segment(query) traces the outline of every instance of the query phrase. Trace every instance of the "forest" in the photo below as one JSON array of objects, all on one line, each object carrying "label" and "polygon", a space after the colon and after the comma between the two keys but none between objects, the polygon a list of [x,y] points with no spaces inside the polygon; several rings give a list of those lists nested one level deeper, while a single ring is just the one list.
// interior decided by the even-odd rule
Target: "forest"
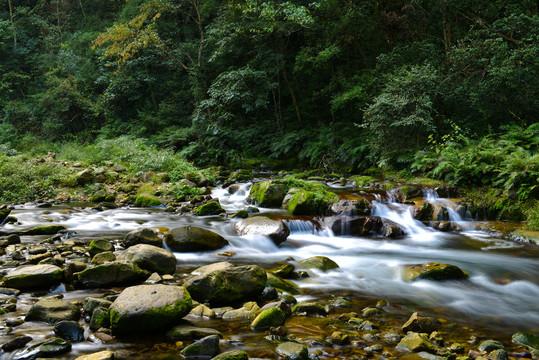
[{"label": "forest", "polygon": [[350,173],[396,172],[401,177],[428,176],[466,187],[491,186],[538,209],[533,199],[539,198],[539,124],[539,29],[538,2],[530,0],[439,0],[358,1],[344,0],[274,1],[252,0],[95,0],[1,0],[0,5],[0,142],[4,153],[42,149],[56,150],[64,144],[84,146],[109,139],[143,139],[142,143],[171,151],[199,166],[224,165],[232,168],[263,163],[275,168],[311,168]]}]

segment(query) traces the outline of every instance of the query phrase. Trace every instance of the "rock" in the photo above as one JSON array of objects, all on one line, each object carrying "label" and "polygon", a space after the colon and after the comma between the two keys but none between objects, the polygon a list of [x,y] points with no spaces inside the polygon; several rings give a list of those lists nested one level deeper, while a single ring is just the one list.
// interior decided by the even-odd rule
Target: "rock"
[{"label": "rock", "polygon": [[255,183],[252,187],[248,199],[248,201],[258,206],[265,207],[272,207],[276,208],[281,207],[283,201],[285,196],[286,188],[285,184],[277,180],[271,180]]},{"label": "rock", "polygon": [[141,270],[136,264],[116,261],[85,269],[77,274],[78,281],[85,287],[100,287],[116,285],[121,285],[137,283],[145,279],[150,275],[146,272]]},{"label": "rock", "polygon": [[399,348],[405,349],[412,352],[418,352],[422,351],[433,352],[433,347],[427,340],[422,337],[419,333],[411,332],[406,335],[399,343],[397,346]]},{"label": "rock", "polygon": [[404,196],[406,200],[407,200],[414,198],[423,198],[423,192],[422,188],[410,185],[400,186],[399,190]]},{"label": "rock", "polygon": [[89,253],[91,257],[94,257],[98,253],[114,251],[114,245],[109,241],[101,239],[96,239],[98,240],[92,240],[89,245],[88,250]]},{"label": "rock", "polygon": [[371,206],[369,202],[365,199],[362,198],[358,200],[341,200],[331,205],[331,213],[335,215],[346,216],[346,217],[362,215],[369,215],[371,211]]},{"label": "rock", "polygon": [[219,263],[218,267],[207,268],[199,275],[187,280],[184,285],[189,291],[195,300],[202,302],[208,301],[213,304],[233,304],[237,302],[244,301],[258,297],[266,285],[267,277],[266,272],[258,266],[253,265],[243,266],[232,266],[228,263]]},{"label": "rock", "polygon": [[278,345],[276,349],[276,353],[284,358],[288,360],[308,360],[308,350],[305,345],[294,342],[285,342]]},{"label": "rock", "polygon": [[33,228],[23,232],[26,235],[54,235],[61,231],[66,229],[66,227],[62,225],[44,225],[40,226],[37,226]]},{"label": "rock", "polygon": [[273,287],[274,288],[287,292],[291,294],[296,295],[300,293],[300,289],[299,288],[296,284],[291,281],[284,279],[282,279],[268,272],[267,277],[267,284]]},{"label": "rock", "polygon": [[240,210],[233,215],[233,218],[238,218],[245,219],[249,217],[249,212],[247,210],[243,209],[244,210]]},{"label": "rock", "polygon": [[425,263],[427,264],[409,265],[405,265],[404,270],[403,277],[405,281],[428,280],[440,281],[447,280],[459,280],[468,279],[469,275],[456,266],[455,265],[436,263]]},{"label": "rock", "polygon": [[414,218],[420,221],[425,221],[425,222],[435,219],[434,214],[435,208],[433,204],[429,203],[422,203],[415,211]]},{"label": "rock", "polygon": [[105,351],[102,351],[86,355],[79,356],[74,360],[113,360],[114,358],[114,354],[113,352],[108,350],[103,350]]},{"label": "rock", "polygon": [[478,350],[480,351],[484,351],[489,352],[500,349],[504,349],[504,345],[501,342],[493,340],[485,340],[479,345]]},{"label": "rock", "polygon": [[192,226],[185,226],[172,229],[165,233],[165,243],[173,252],[183,252],[206,251],[216,250],[228,245],[228,241],[218,234],[209,230]]},{"label": "rock", "polygon": [[321,190],[317,191],[299,191],[292,196],[287,207],[288,211],[294,215],[327,215],[332,205],[340,200],[339,196],[333,193],[326,191]]},{"label": "rock", "polygon": [[147,194],[142,194],[138,196],[137,197],[134,204],[137,207],[153,207],[162,205],[162,203],[160,199],[154,196]]},{"label": "rock", "polygon": [[176,341],[189,340],[200,339],[211,335],[215,335],[222,339],[222,333],[212,328],[201,327],[197,327],[189,324],[184,324],[176,326],[166,333],[166,338],[170,341]]},{"label": "rock", "polygon": [[61,282],[62,278],[62,269],[54,265],[34,265],[32,266],[28,266],[17,268],[6,275],[3,279],[5,286],[18,289],[39,288],[48,288]]},{"label": "rock", "polygon": [[91,261],[92,264],[100,265],[108,262],[112,262],[116,260],[116,257],[113,252],[109,251],[105,252],[103,252],[99,253],[94,256],[93,257]]},{"label": "rock", "polygon": [[54,337],[36,343],[30,346],[23,350],[16,352],[12,358],[14,360],[32,360],[38,358],[45,358],[56,357],[62,354],[69,352],[71,349],[71,344],[63,339]]},{"label": "rock", "polygon": [[314,302],[300,302],[302,303],[298,303],[292,308],[292,312],[295,314],[309,316],[326,316],[327,312],[325,308],[321,304]]},{"label": "rock", "polygon": [[90,320],[90,326],[89,326],[91,330],[95,331],[101,328],[106,328],[110,327],[110,314],[108,308],[100,307],[95,309],[92,313]]},{"label": "rock", "polygon": [[118,164],[113,166],[113,171],[118,172],[118,173],[125,172],[127,169],[123,166]]},{"label": "rock", "polygon": [[137,228],[127,234],[123,240],[123,246],[128,247],[139,244],[145,244],[162,247],[163,240],[159,237],[155,231],[149,228]]},{"label": "rock", "polygon": [[241,350],[231,350],[226,352],[225,352],[218,355],[212,358],[211,360],[249,360],[248,356],[246,352]]},{"label": "rock", "polygon": [[496,360],[508,360],[508,353],[504,350],[506,349],[496,349],[498,350],[493,350],[493,351],[489,353],[489,359]]},{"label": "rock", "polygon": [[143,285],[126,288],[113,303],[109,309],[111,326],[112,331],[116,333],[149,332],[160,330],[164,330],[168,327],[181,320],[184,316],[188,314],[192,307],[192,302],[190,294],[184,287],[157,284],[155,285]]},{"label": "rock", "polygon": [[89,169],[84,169],[76,174],[75,179],[76,177],[77,184],[82,185],[89,183],[92,180],[93,176],[93,170]]},{"label": "rock", "polygon": [[290,234],[290,230],[284,223],[282,220],[273,220],[263,216],[254,216],[237,222],[234,226],[235,230],[241,235],[260,234],[268,237],[277,245],[285,241]]},{"label": "rock", "polygon": [[265,270],[269,273],[271,273],[279,277],[283,278],[287,278],[295,269],[294,265],[288,263],[284,263],[276,266],[272,268]]},{"label": "rock", "polygon": [[77,306],[69,302],[62,300],[48,299],[39,301],[32,306],[25,317],[25,321],[41,321],[53,325],[64,320],[68,321],[73,320],[78,320],[80,317],[80,311]]},{"label": "rock", "polygon": [[538,350],[539,350],[539,336],[527,333],[517,332],[519,333],[515,333],[512,337],[512,343],[515,344],[519,345],[523,345],[531,349]]},{"label": "rock", "polygon": [[284,312],[279,308],[275,307],[273,308],[267,309],[263,311],[252,321],[251,326],[252,330],[265,330],[271,327],[276,327],[284,325],[286,320],[286,316]]},{"label": "rock", "polygon": [[429,317],[420,317],[416,311],[412,315],[406,323],[402,326],[402,330],[404,334],[405,334],[411,331],[421,333],[426,333],[430,334],[431,332],[435,331],[440,324],[436,319]]},{"label": "rock", "polygon": [[219,353],[219,337],[216,335],[212,335],[205,337],[186,347],[179,353],[186,358],[204,358],[213,357]]},{"label": "rock", "polygon": [[406,234],[405,230],[398,224],[388,219],[383,218],[382,221],[382,226],[380,232],[382,236],[389,238],[400,238],[405,236]]},{"label": "rock", "polygon": [[337,264],[332,260],[324,256],[315,256],[299,261],[299,264],[306,268],[315,268],[325,272],[326,271],[339,268],[338,264]]},{"label": "rock", "polygon": [[215,215],[225,212],[225,211],[217,201],[212,201],[197,207],[194,211],[195,213],[200,216]]},{"label": "rock", "polygon": [[260,309],[256,303],[252,306],[246,306],[247,304],[252,305],[254,303],[250,302],[243,305],[245,306],[238,309],[231,309],[227,311],[222,314],[222,319],[224,320],[236,322],[243,321],[248,321],[246,320],[252,321],[260,313]]},{"label": "rock", "polygon": [[33,338],[29,336],[25,335],[21,336],[19,336],[3,344],[1,348],[5,352],[11,352],[17,349],[23,348],[29,342],[33,340]]},{"label": "rock", "polygon": [[2,245],[2,247],[6,247],[10,245],[19,244],[21,243],[21,240],[19,235],[17,234],[10,234],[10,235],[3,237],[0,238],[0,242],[5,242],[5,245]]},{"label": "rock", "polygon": [[140,244],[129,247],[122,255],[121,258],[134,263],[142,269],[152,272],[156,272],[161,275],[166,274],[173,274],[176,270],[177,260],[173,253],[168,250],[155,246],[144,244]]},{"label": "rock", "polygon": [[382,226],[382,219],[377,216],[360,216],[358,217],[334,217],[326,218],[324,221],[334,234],[338,236],[346,235],[367,236],[378,234]]},{"label": "rock", "polygon": [[65,340],[72,342],[79,342],[84,340],[84,328],[75,321],[67,321],[63,320],[55,324],[54,331],[55,335]]},{"label": "rock", "polygon": [[104,308],[108,309],[112,303],[113,302],[105,299],[92,297],[87,297],[84,301],[83,306],[83,310],[85,314],[89,314],[91,315],[94,311],[95,309],[100,308]]},{"label": "rock", "polygon": [[4,221],[9,215],[11,213],[11,209],[10,209],[6,207],[2,207],[4,208],[0,208],[0,223],[1,225]]},{"label": "rock", "polygon": [[191,315],[195,315],[203,317],[214,318],[215,316],[215,311],[203,304],[200,304],[192,309],[190,313]]},{"label": "rock", "polygon": [[95,203],[106,202],[113,203],[116,199],[116,193],[107,193],[107,192],[103,190],[99,190],[93,194],[90,199],[91,202]]}]

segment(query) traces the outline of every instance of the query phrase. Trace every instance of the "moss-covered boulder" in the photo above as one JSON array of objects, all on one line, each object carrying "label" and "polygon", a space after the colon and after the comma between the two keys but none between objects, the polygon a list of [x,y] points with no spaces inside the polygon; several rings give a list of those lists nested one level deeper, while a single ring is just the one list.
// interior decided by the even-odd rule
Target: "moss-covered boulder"
[{"label": "moss-covered boulder", "polygon": [[175,252],[183,252],[206,251],[216,250],[228,245],[228,241],[218,234],[212,231],[194,226],[184,226],[182,227],[174,228],[165,233],[165,242],[169,249]]},{"label": "moss-covered boulder", "polygon": [[62,225],[40,225],[42,226],[37,226],[24,232],[22,232],[26,235],[54,235],[61,231],[66,229],[66,227]]},{"label": "moss-covered boulder", "polygon": [[246,352],[242,350],[231,350],[222,353],[212,358],[211,360],[249,360],[248,356]]},{"label": "moss-covered boulder", "polygon": [[334,193],[322,190],[316,191],[300,191],[294,194],[289,201],[287,209],[294,215],[326,215],[330,213],[330,209],[332,205],[340,200],[339,196]]},{"label": "moss-covered boulder", "polygon": [[515,333],[512,337],[512,343],[515,344],[519,345],[523,345],[527,347],[531,350],[534,350],[539,351],[539,336],[532,334],[528,333],[518,332],[519,333]]},{"label": "moss-covered boulder", "polygon": [[200,302],[210,302],[211,304],[228,305],[257,298],[262,293],[267,281],[267,276],[265,270],[256,265],[238,266],[233,266],[228,263],[219,263],[211,266],[197,269],[194,273],[199,275],[187,280],[184,285],[187,288],[194,299]]},{"label": "moss-covered boulder", "polygon": [[422,203],[422,204],[415,208],[414,218],[420,221],[428,221],[433,220],[434,217],[435,207],[433,204],[427,203]]},{"label": "moss-covered boulder", "polygon": [[430,352],[434,352],[434,348],[427,340],[427,339],[418,333],[410,332],[403,338],[402,338],[397,347],[403,350],[407,350],[411,352],[418,352],[423,351]]},{"label": "moss-covered boulder", "polygon": [[154,246],[145,244],[138,244],[127,249],[122,255],[122,259],[137,264],[141,269],[159,273],[160,275],[167,274],[172,274],[176,271],[177,260],[173,253],[168,250]]},{"label": "moss-covered boulder", "polygon": [[108,350],[104,350],[94,353],[80,356],[75,359],[76,360],[114,360],[114,353]]},{"label": "moss-covered boulder", "polygon": [[181,352],[182,357],[187,358],[205,359],[213,357],[219,353],[219,337],[215,335],[211,335],[206,337],[205,337],[184,348]]},{"label": "moss-covered boulder", "polygon": [[282,220],[273,220],[263,216],[254,216],[237,222],[234,226],[235,229],[239,235],[243,235],[260,234],[268,237],[277,245],[278,245],[285,241],[290,234],[290,230]]},{"label": "moss-covered boulder", "polygon": [[126,288],[111,305],[109,310],[110,314],[110,322],[111,328],[114,333],[145,333],[165,330],[172,325],[179,322],[184,316],[188,314],[192,307],[192,301],[189,292],[183,287],[168,285],[156,284],[158,285],[143,285]]},{"label": "moss-covered boulder", "polygon": [[327,316],[327,311],[324,306],[319,303],[310,301],[308,302],[302,302],[298,303],[291,309],[294,314],[305,316]]},{"label": "moss-covered boulder", "polygon": [[300,294],[300,289],[296,284],[289,280],[285,279],[283,279],[271,273],[267,273],[267,284],[276,289],[278,289],[289,293],[290,294],[295,295]]},{"label": "moss-covered boulder", "polygon": [[36,343],[31,345],[24,349],[16,352],[11,359],[16,360],[31,360],[39,358],[51,358],[60,356],[62,354],[69,352],[71,349],[71,344],[68,342],[60,338],[54,337]]},{"label": "moss-covered boulder", "polygon": [[284,325],[286,319],[286,315],[281,309],[277,307],[272,307],[274,308],[267,309],[261,312],[251,323],[251,328],[254,330],[265,330],[271,327],[276,327]]},{"label": "moss-covered boulder", "polygon": [[0,224],[2,224],[7,217],[8,217],[11,212],[11,209],[8,208],[4,206],[0,208]]},{"label": "moss-covered boulder", "polygon": [[92,257],[91,263],[96,265],[100,265],[108,262],[112,262],[116,260],[117,259],[115,254],[114,253],[110,251],[105,251],[107,252],[101,252]]},{"label": "moss-covered boulder", "polygon": [[106,252],[114,251],[114,246],[110,241],[102,239],[97,239],[91,241],[88,248],[88,251],[91,257],[92,257],[99,253]]},{"label": "moss-covered boulder", "polygon": [[280,356],[285,359],[290,360],[308,360],[308,350],[305,345],[294,342],[285,342],[278,345],[275,351]]},{"label": "moss-covered boulder", "polygon": [[130,231],[124,238],[122,242],[125,247],[128,247],[139,244],[146,244],[155,246],[162,247],[163,241],[153,229],[147,228],[141,228],[143,227]]},{"label": "moss-covered boulder", "polygon": [[53,325],[63,320],[69,321],[70,320],[78,320],[80,317],[80,309],[75,305],[66,301],[55,299],[47,299],[39,301],[32,306],[25,317],[25,321],[41,321]]},{"label": "moss-covered boulder", "polygon": [[225,211],[217,201],[212,201],[205,204],[201,205],[194,210],[195,213],[200,216],[215,215],[217,215],[225,212]]},{"label": "moss-covered boulder", "polygon": [[90,201],[94,203],[107,202],[114,202],[116,199],[116,193],[107,193],[107,192],[103,190],[99,190],[93,194],[90,198]]},{"label": "moss-covered boulder", "polygon": [[83,286],[92,288],[117,285],[125,285],[137,283],[148,277],[149,273],[140,269],[136,264],[125,262],[116,261],[85,269],[77,274],[78,282]]},{"label": "moss-covered boulder", "polygon": [[157,197],[147,194],[142,194],[138,196],[137,197],[134,204],[137,207],[154,207],[162,205],[162,201]]},{"label": "moss-covered boulder", "polygon": [[303,267],[308,268],[315,268],[322,271],[326,271],[339,268],[338,264],[336,263],[332,260],[324,256],[315,256],[299,261],[299,262]]},{"label": "moss-covered boulder", "polygon": [[406,281],[410,282],[418,280],[432,280],[436,281],[451,280],[461,280],[468,279],[469,275],[455,265],[436,263],[425,263],[427,264],[408,265],[404,266],[403,279]]},{"label": "moss-covered boulder", "polygon": [[42,264],[41,265],[37,265],[21,267],[8,273],[3,279],[5,286],[11,288],[22,289],[41,288],[45,289],[58,284],[61,282],[63,275],[62,269],[54,265]]},{"label": "moss-covered boulder", "polygon": [[281,206],[285,196],[287,187],[286,184],[278,180],[270,180],[256,183],[252,186],[248,199],[248,201],[259,206],[264,207],[270,207],[276,208]]}]

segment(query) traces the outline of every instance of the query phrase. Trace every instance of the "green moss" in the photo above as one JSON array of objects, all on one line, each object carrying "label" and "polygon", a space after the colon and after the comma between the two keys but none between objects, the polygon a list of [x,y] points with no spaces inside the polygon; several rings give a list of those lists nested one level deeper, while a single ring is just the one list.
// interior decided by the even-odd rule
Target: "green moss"
[{"label": "green moss", "polygon": [[370,184],[375,182],[378,180],[377,179],[371,176],[361,176],[357,175],[355,176],[351,176],[350,179],[353,180],[358,188],[366,188],[370,187]]},{"label": "green moss", "polygon": [[440,281],[447,280],[460,280],[469,278],[469,275],[456,266],[448,264],[432,263],[426,263],[428,264],[414,265],[410,265],[406,266],[403,276],[405,281],[428,280]]},{"label": "green moss", "polygon": [[137,197],[135,201],[135,206],[138,207],[151,207],[158,206],[162,204],[161,200],[154,196],[146,194],[142,194],[138,196]]},{"label": "green moss", "polygon": [[115,193],[109,194],[102,190],[95,192],[92,196],[91,195],[90,201],[95,203],[104,202],[114,202],[116,199],[116,195]]},{"label": "green moss", "polygon": [[248,356],[246,352],[241,350],[232,350],[220,354],[211,359],[214,360],[248,360]]},{"label": "green moss", "polygon": [[267,309],[263,311],[252,321],[251,326],[253,330],[263,330],[268,329],[271,327],[276,327],[284,325],[286,320],[286,316],[284,312],[279,308],[275,307],[273,308]]},{"label": "green moss", "polygon": [[299,288],[296,284],[288,280],[279,278],[279,277],[271,273],[267,273],[267,284],[275,288],[289,293],[295,295],[300,293]]},{"label": "green moss", "polygon": [[194,210],[195,213],[200,216],[212,215],[216,215],[221,213],[225,211],[218,202],[214,201],[207,203],[200,206]]},{"label": "green moss", "polygon": [[323,215],[327,214],[331,205],[340,200],[339,196],[333,193],[323,190],[316,191],[301,191],[294,194],[290,200],[288,206],[288,210],[294,215]]},{"label": "green moss", "polygon": [[299,261],[301,265],[307,268],[315,268],[324,271],[326,271],[339,268],[338,264],[336,263],[332,260],[324,256],[315,256]]},{"label": "green moss", "polygon": [[66,229],[66,227],[62,225],[45,225],[41,226],[38,226],[31,229],[25,232],[28,235],[53,235],[61,231]]},{"label": "green moss", "polygon": [[246,210],[240,210],[232,217],[237,218],[239,218],[244,219],[249,217],[249,212]]},{"label": "green moss", "polygon": [[112,243],[106,240],[100,239],[96,239],[98,240],[92,240],[89,245],[88,250],[89,253],[92,257],[99,253],[110,251],[114,251],[114,247]]}]

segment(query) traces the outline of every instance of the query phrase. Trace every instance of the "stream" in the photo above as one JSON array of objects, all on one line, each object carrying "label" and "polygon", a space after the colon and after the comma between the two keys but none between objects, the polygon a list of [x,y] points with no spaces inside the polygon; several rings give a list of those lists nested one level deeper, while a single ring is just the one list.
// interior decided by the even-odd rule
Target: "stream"
[{"label": "stream", "polygon": [[[292,232],[287,240],[279,246],[264,236],[238,236],[232,227],[238,219],[220,216],[201,217],[165,212],[161,209],[119,208],[99,212],[90,209],[89,204],[56,205],[50,208],[37,208],[34,204],[18,205],[12,213],[19,221],[18,225],[6,224],[3,229],[10,230],[53,222],[67,226],[69,238],[82,240],[99,239],[120,240],[130,231],[139,227],[168,228],[191,225],[207,228],[225,237],[231,243],[226,247],[213,252],[195,253],[175,253],[178,260],[178,272],[190,272],[196,267],[221,261],[228,261],[240,264],[257,264],[267,269],[280,262],[290,261],[293,265],[299,260],[318,255],[329,257],[339,265],[338,269],[325,272],[309,269],[310,277],[294,281],[305,291],[299,299],[326,299],[342,295],[351,297],[356,307],[373,306],[380,298],[394,305],[392,315],[402,324],[413,311],[458,322],[485,336],[506,338],[516,331],[537,331],[539,327],[539,248],[515,242],[493,232],[475,230],[477,223],[462,217],[455,211],[451,201],[430,192],[425,195],[424,201],[443,205],[448,208],[451,221],[458,223],[463,230],[459,232],[439,232],[414,219],[409,205],[394,202],[391,196],[377,197],[373,202],[373,214],[392,220],[405,229],[408,235],[400,240],[377,237],[336,236],[317,219],[293,217],[285,210],[259,208],[261,215],[283,219]],[[255,352],[256,357],[271,359],[270,348],[260,334],[252,334],[247,324],[232,324],[217,320],[205,320],[189,315],[186,319],[195,323],[204,322],[222,331],[231,347],[237,346]],[[420,263],[437,262],[456,265],[470,274],[469,280],[440,282],[428,281],[405,282],[401,278],[402,265]],[[162,340],[151,336],[144,339],[128,339],[109,344],[89,341],[73,344],[73,350],[65,359],[73,358],[77,355],[107,349],[138,349],[141,358],[152,358],[151,354],[168,351]],[[247,207],[246,200],[251,183],[244,183],[235,194],[229,194],[227,189],[215,188],[211,195],[218,198],[229,215]],[[14,328],[10,336],[29,334],[36,340],[50,336],[52,331],[50,326],[34,322],[28,322]],[[102,296],[104,290],[94,289],[67,291],[61,286],[52,292],[70,301],[82,301],[89,296]],[[39,294],[21,293],[16,312],[0,315],[0,321],[24,316]],[[22,244],[29,244],[43,240],[45,236],[21,236]],[[338,188],[339,193],[354,194],[354,189]],[[221,256],[223,252],[235,253],[232,257]],[[9,355],[3,354],[0,359],[10,359]]]}]

